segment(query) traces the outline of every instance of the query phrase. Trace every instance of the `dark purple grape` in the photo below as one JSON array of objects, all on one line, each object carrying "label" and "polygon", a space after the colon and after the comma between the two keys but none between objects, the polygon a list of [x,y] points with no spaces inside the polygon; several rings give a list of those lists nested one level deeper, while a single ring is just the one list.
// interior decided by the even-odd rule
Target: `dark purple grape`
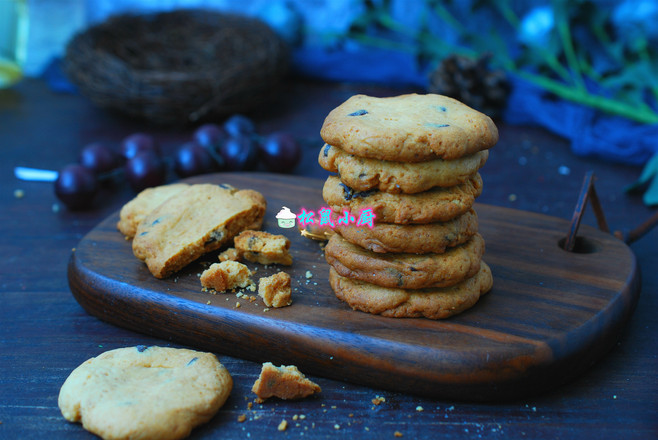
[{"label": "dark purple grape", "polygon": [[226,120],[224,124],[224,128],[228,134],[232,137],[250,137],[256,133],[255,125],[252,120],[242,115],[233,115]]},{"label": "dark purple grape", "polygon": [[94,173],[84,166],[77,164],[72,164],[63,168],[59,173],[54,185],[55,193],[58,199],[70,209],[75,210],[81,209],[89,207],[98,189],[98,182]]},{"label": "dark purple grape", "polygon": [[152,151],[159,155],[161,154],[158,146],[153,137],[147,134],[141,133],[135,133],[125,138],[121,143],[120,152],[123,157],[127,159],[131,159],[141,152],[148,151]]},{"label": "dark purple grape", "polygon": [[164,161],[153,151],[142,151],[126,162],[125,169],[126,178],[129,184],[134,191],[138,192],[146,188],[160,185],[165,182],[166,174],[166,167]]},{"label": "dark purple grape", "polygon": [[223,142],[228,138],[227,132],[221,127],[212,123],[201,125],[193,134],[193,140],[199,145],[206,148],[211,148],[218,149]]},{"label": "dark purple grape", "polygon": [[208,173],[218,170],[217,164],[207,149],[193,142],[188,142],[179,148],[176,153],[174,163],[175,172],[181,177],[186,177]]},{"label": "dark purple grape", "polygon": [[273,133],[265,137],[260,145],[260,157],[262,162],[269,171],[278,172],[291,172],[299,162],[301,158],[301,149],[299,144],[291,134],[284,132]]},{"label": "dark purple grape", "polygon": [[258,146],[255,141],[247,137],[230,137],[220,148],[220,153],[228,170],[235,171],[252,170],[256,168],[258,164]]},{"label": "dark purple grape", "polygon": [[105,173],[117,168],[120,164],[120,158],[117,153],[105,145],[99,142],[94,142],[84,147],[81,151],[79,157],[80,164],[86,168],[97,174]]}]

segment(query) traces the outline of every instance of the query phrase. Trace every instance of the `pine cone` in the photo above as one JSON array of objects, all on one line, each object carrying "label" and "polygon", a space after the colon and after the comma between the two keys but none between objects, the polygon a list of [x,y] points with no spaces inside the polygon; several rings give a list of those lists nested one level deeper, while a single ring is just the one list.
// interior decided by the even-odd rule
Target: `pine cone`
[{"label": "pine cone", "polygon": [[493,118],[499,117],[505,107],[511,87],[503,70],[491,70],[488,65],[491,55],[485,55],[475,59],[459,55],[453,55],[443,59],[439,66],[430,74],[428,92],[448,96],[458,100],[471,107]]}]

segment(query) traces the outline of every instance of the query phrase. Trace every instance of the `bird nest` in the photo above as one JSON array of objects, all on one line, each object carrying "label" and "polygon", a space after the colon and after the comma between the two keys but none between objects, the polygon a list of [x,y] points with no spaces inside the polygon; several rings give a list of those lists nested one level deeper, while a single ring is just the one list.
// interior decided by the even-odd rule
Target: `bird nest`
[{"label": "bird nest", "polygon": [[177,11],[140,15],[119,15],[92,27],[74,37],[68,44],[64,61],[64,71],[82,94],[101,107],[113,109],[160,124],[189,123],[235,113],[245,112],[269,99],[288,68],[288,52],[286,44],[264,22],[253,18],[204,10],[177,10]]}]

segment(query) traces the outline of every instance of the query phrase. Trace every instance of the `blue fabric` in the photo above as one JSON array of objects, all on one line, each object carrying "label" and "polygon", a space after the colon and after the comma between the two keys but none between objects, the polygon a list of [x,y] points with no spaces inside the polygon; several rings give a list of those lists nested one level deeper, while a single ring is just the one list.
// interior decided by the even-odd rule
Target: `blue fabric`
[{"label": "blue fabric", "polygon": [[[556,98],[538,87],[517,77],[511,77],[513,88],[502,120],[508,124],[540,126],[568,140],[575,155],[595,157],[624,164],[641,165],[658,152],[658,125],[641,124],[621,117],[608,115],[586,106]],[[295,71],[300,74],[333,81],[370,82],[391,85],[411,85],[427,87],[429,70],[418,65],[414,57],[408,54],[380,49],[365,49],[356,46],[337,49],[303,47],[295,50],[293,61]]]},{"label": "blue fabric", "polygon": [[658,152],[658,124],[649,125],[637,123],[625,118],[604,114],[589,107],[552,97],[536,86],[518,78],[512,78],[513,87],[503,119],[510,124],[536,125],[543,127],[569,140],[573,152],[580,156],[593,156],[622,163],[639,165],[644,163],[652,156]]},{"label": "blue fabric", "polygon": [[393,85],[415,85],[425,87],[427,83],[427,75],[419,67],[412,56],[404,53],[388,50],[368,48],[367,50],[354,46],[348,46],[337,49],[319,47],[302,47],[293,51],[293,69],[299,74],[333,81],[356,82],[366,82]]}]

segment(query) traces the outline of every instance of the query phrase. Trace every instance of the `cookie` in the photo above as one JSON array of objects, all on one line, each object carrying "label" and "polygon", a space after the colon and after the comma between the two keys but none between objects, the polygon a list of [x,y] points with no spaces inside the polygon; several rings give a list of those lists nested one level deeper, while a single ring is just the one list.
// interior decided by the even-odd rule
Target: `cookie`
[{"label": "cookie", "polygon": [[232,247],[230,247],[221,252],[218,256],[218,260],[221,262],[226,261],[238,261],[238,263],[241,259],[240,254],[238,250]]},{"label": "cookie", "polygon": [[325,182],[323,189],[323,198],[336,214],[340,214],[344,210],[349,210],[353,215],[358,214],[361,210],[371,208],[376,215],[375,224],[379,222],[402,224],[421,224],[448,221],[470,210],[482,190],[482,179],[478,173],[465,183],[447,188],[436,187],[430,190],[414,194],[393,194],[376,190],[358,192],[346,185],[336,176],[330,176]]},{"label": "cookie", "polygon": [[291,244],[289,239],[282,235],[277,235],[261,231],[246,230],[240,233],[234,240],[234,244],[241,257],[249,261],[266,265],[272,264],[292,265],[292,257],[289,252],[289,249]]},{"label": "cookie", "polygon": [[374,228],[358,227],[351,225],[336,225],[334,229],[347,241],[374,252],[381,253],[443,253],[448,248],[462,244],[471,238],[478,230],[478,219],[475,210],[470,210],[446,222],[439,222],[416,225],[412,224],[406,225],[401,225],[390,223],[375,222]]},{"label": "cookie", "polygon": [[269,362],[265,362],[262,366],[261,372],[258,378],[252,386],[252,392],[258,396],[256,400],[259,404],[271,397],[275,397],[286,400],[291,399],[300,399],[321,392],[321,387],[305,377],[295,365],[277,367]]},{"label": "cookie", "polygon": [[218,292],[222,292],[238,288],[244,288],[254,283],[250,278],[252,274],[247,266],[239,262],[231,260],[227,260],[219,263],[214,263],[207,269],[203,271],[200,277],[200,281],[202,286],[207,289],[212,289]]},{"label": "cookie", "polygon": [[330,267],[329,282],[337,297],[354,309],[373,314],[379,314],[387,317],[404,318],[423,317],[431,319],[444,319],[462,312],[476,304],[480,297],[490,291],[493,285],[493,279],[490,268],[483,261],[480,266],[480,270],[476,275],[450,287],[415,290],[382,287],[340,276],[334,269]]},{"label": "cookie", "polygon": [[291,279],[290,275],[284,272],[279,272],[268,277],[263,277],[259,279],[258,286],[258,294],[263,300],[264,304],[268,307],[272,307],[277,308],[287,306],[292,304],[291,293]]},{"label": "cookie", "polygon": [[60,390],[58,404],[63,416],[71,422],[81,422],[85,429],[105,439],[180,439],[188,436],[193,428],[211,419],[228,398],[233,386],[231,375],[213,354],[184,349],[139,346],[112,350],[88,360],[75,369],[66,380]]},{"label": "cookie", "polygon": [[157,278],[164,278],[179,270],[206,253],[219,248],[243,230],[261,224],[266,208],[266,202],[262,194],[252,190],[230,190],[212,184],[193,185],[169,198],[166,202],[155,208],[139,225],[132,246],[134,255],[145,262],[150,272]]},{"label": "cookie", "polygon": [[436,186],[448,187],[464,183],[486,163],[489,154],[487,150],[452,160],[435,159],[427,162],[414,163],[385,161],[356,156],[345,152],[339,148],[326,144],[320,151],[318,162],[327,171],[339,173],[342,182],[357,191],[365,191],[373,189],[391,193],[416,193],[428,190]]},{"label": "cookie", "polygon": [[118,230],[127,237],[132,238],[135,234],[139,223],[154,209],[172,196],[183,190],[188,188],[189,184],[179,183],[148,188],[143,190],[134,198],[123,206],[120,211],[120,219],[117,225]]},{"label": "cookie", "polygon": [[409,94],[393,97],[380,98],[361,95],[353,96],[329,113],[324,122],[320,133],[324,142],[357,156],[389,161],[406,162],[421,162],[436,159],[452,160],[488,149],[498,141],[498,131],[492,120],[487,116],[452,98],[433,94]]},{"label": "cookie", "polygon": [[325,248],[325,257],[328,263],[342,276],[384,287],[410,289],[420,289],[432,287],[443,287],[456,284],[466,278],[472,277],[479,271],[481,259],[485,248],[484,241],[479,234],[474,235],[467,243],[451,249],[443,253],[416,254],[394,253],[374,253],[344,240],[340,235],[336,234],[330,239]]}]

